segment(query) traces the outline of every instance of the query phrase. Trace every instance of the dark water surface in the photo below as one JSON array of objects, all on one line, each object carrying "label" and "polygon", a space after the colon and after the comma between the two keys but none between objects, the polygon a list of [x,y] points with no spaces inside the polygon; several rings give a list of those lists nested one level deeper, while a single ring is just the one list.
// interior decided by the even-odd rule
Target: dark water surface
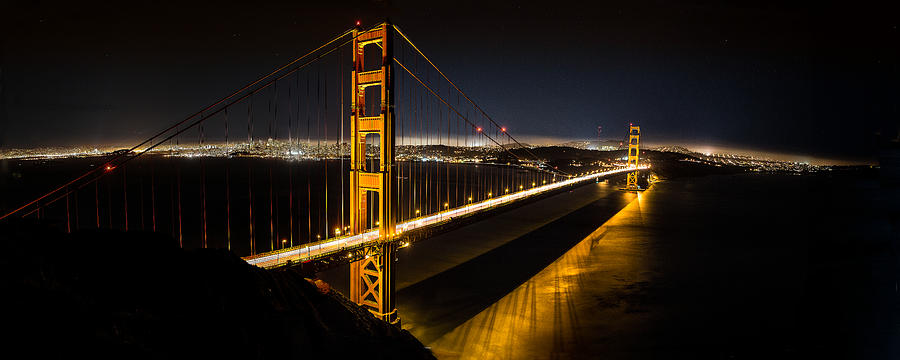
[{"label": "dark water surface", "polygon": [[[510,217],[484,220],[479,228],[467,227],[441,236],[445,244],[428,247],[433,239],[417,244],[416,256],[432,260],[419,263],[401,253],[398,304],[405,326],[444,359],[624,358],[900,358],[900,318],[898,314],[897,222],[900,199],[897,188],[882,188],[876,179],[836,176],[733,175],[664,181],[638,196],[587,184],[572,197],[555,204],[547,200]],[[515,217],[528,230],[520,234],[497,234],[504,240],[475,250],[469,256],[458,256],[446,243],[456,241],[456,247],[478,248],[477,243],[464,240],[487,228],[517,227]],[[564,202],[569,206],[562,215],[536,222],[526,214],[530,211],[548,211]],[[588,202],[574,204],[573,197]]]}]

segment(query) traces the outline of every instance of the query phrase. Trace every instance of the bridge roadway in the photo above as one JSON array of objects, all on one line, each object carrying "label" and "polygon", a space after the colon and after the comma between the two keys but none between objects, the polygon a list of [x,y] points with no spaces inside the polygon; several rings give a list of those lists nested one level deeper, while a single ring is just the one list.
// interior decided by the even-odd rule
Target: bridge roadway
[{"label": "bridge roadway", "polygon": [[[592,173],[514,193],[490,199],[410,220],[396,225],[396,232],[399,234],[403,232],[440,224],[459,216],[468,215],[491,209],[519,200],[539,195],[551,191],[579,184],[588,181],[635,170],[633,168],[623,167],[614,170]],[[359,248],[372,244],[380,240],[377,227],[362,234],[350,235],[271,252],[245,257],[244,260],[253,265],[266,268],[281,266],[289,261],[293,263],[302,262],[316,259],[352,249]],[[647,169],[645,165],[637,169]]]}]

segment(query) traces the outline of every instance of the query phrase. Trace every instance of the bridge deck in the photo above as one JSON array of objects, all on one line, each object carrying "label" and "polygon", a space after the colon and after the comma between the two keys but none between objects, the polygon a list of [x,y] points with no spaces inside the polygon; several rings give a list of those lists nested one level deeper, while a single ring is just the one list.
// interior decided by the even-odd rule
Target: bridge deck
[{"label": "bridge deck", "polygon": [[[400,234],[407,231],[419,229],[438,224],[448,221],[455,217],[473,214],[498,207],[509,203],[587,181],[636,170],[633,168],[621,168],[613,170],[589,174],[494,198],[410,220],[396,225],[396,232]],[[244,257],[244,260],[253,265],[268,268],[283,265],[289,261],[294,263],[312,260],[336,253],[377,243],[380,239],[378,227],[363,233],[335,238],[270,252]],[[646,169],[645,165],[637,169]]]}]

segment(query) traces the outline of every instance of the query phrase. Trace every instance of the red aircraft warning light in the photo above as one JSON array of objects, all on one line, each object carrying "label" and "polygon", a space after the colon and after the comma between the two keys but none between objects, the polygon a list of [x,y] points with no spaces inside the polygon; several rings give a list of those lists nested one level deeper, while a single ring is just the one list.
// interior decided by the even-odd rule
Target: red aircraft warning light
[{"label": "red aircraft warning light", "polygon": [[106,171],[110,171],[114,169],[115,167],[111,165],[107,164],[105,168]]},{"label": "red aircraft warning light", "polygon": [[505,127],[501,127],[501,132],[506,132],[506,128]]},{"label": "red aircraft warning light", "polygon": [[482,128],[480,127],[478,127],[476,128],[477,132],[481,132],[482,130]]},{"label": "red aircraft warning light", "polygon": [[361,26],[361,21],[359,20],[356,21],[356,26]]}]

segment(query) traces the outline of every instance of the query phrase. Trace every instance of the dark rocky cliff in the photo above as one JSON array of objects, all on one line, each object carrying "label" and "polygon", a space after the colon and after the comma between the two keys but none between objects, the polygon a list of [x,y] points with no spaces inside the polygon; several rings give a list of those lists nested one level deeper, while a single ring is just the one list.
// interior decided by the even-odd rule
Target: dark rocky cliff
[{"label": "dark rocky cliff", "polygon": [[228,251],[207,249],[181,250],[171,238],[150,233],[82,232],[66,235],[39,226],[18,224],[0,228],[0,271],[3,319],[5,352],[27,352],[29,357],[106,358],[151,358],[214,357],[260,359],[341,358],[364,355],[371,358],[434,358],[411,334],[378,320],[337,292],[324,290],[309,281],[310,275],[293,270],[268,271],[249,265]]}]

